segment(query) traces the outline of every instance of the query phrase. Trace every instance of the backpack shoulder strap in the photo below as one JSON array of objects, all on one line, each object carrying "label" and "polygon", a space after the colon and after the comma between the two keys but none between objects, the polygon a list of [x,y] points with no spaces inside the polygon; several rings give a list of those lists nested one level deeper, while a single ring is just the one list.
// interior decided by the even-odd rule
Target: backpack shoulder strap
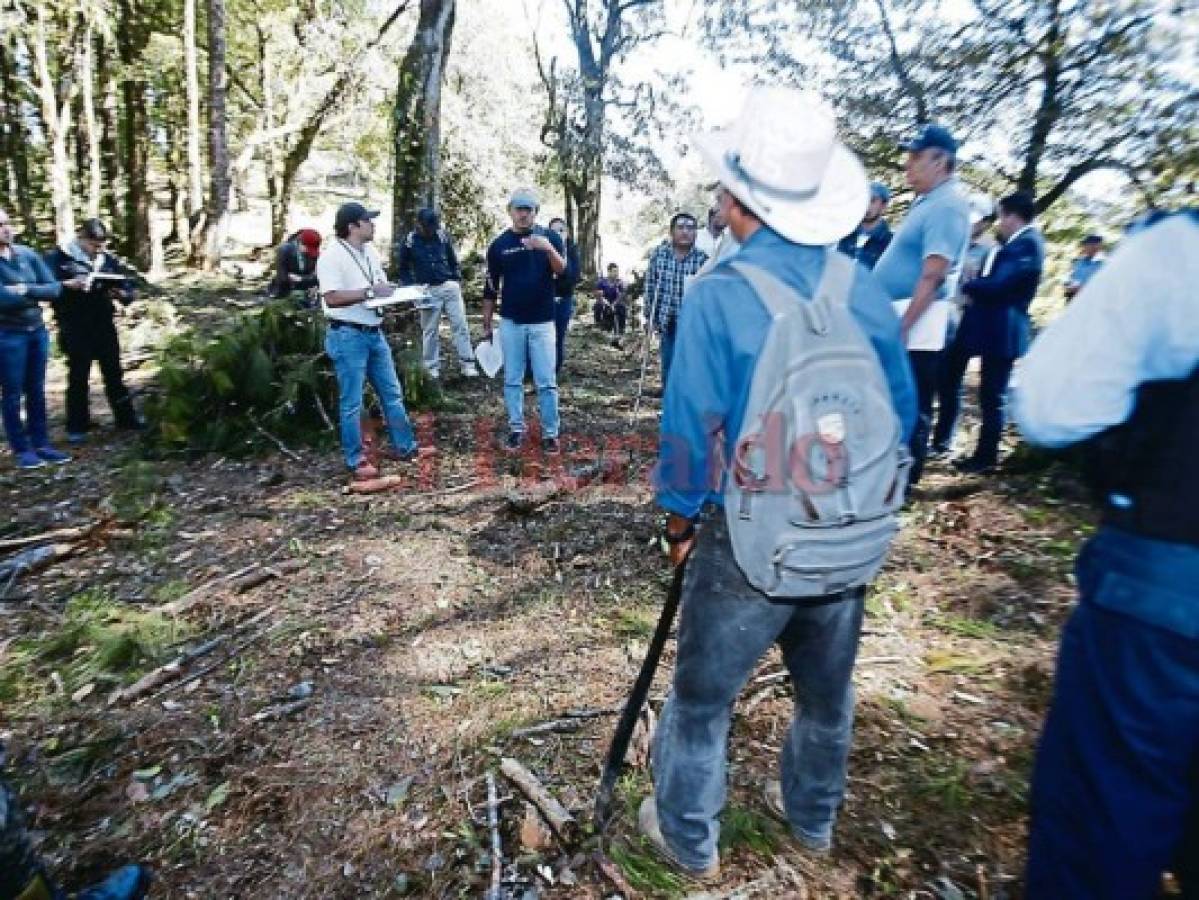
[{"label": "backpack shoulder strap", "polygon": [[856,263],[850,257],[834,248],[829,248],[826,254],[825,264],[816,294],[834,307],[848,305],[855,274]]},{"label": "backpack shoulder strap", "polygon": [[801,302],[796,291],[788,286],[773,274],[758,266],[741,260],[730,260],[730,266],[747,281],[766,307],[771,316],[776,318],[793,310],[795,302]]}]

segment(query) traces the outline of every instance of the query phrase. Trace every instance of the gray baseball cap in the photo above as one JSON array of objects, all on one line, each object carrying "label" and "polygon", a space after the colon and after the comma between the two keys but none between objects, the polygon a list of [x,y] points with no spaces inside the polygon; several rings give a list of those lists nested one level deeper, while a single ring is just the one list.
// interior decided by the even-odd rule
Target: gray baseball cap
[{"label": "gray baseball cap", "polygon": [[539,209],[540,205],[539,198],[535,191],[530,188],[518,188],[512,194],[508,204],[510,208],[522,208]]}]

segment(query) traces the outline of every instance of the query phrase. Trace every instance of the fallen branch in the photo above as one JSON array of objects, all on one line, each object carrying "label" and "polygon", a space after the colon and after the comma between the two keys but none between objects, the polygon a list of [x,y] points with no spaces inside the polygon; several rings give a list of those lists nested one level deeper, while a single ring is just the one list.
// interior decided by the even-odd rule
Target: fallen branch
[{"label": "fallen branch", "polygon": [[629,884],[618,867],[605,855],[597,849],[592,856],[592,860],[603,875],[610,881],[620,894],[626,898],[633,898],[640,895]]},{"label": "fallen branch", "polygon": [[570,733],[580,730],[583,726],[583,720],[566,718],[549,721],[513,731],[510,736],[514,738],[527,738],[545,734],[558,733]]},{"label": "fallen branch", "polygon": [[151,671],[126,688],[114,692],[109,699],[109,704],[129,702],[140,698],[178,677],[186,665],[195,660],[211,653],[227,640],[227,636],[219,636],[200,645],[192,650],[183,653],[170,662]]},{"label": "fallen branch", "polygon": [[251,415],[249,420],[253,427],[262,435],[275,444],[280,451],[291,460],[299,462],[302,458],[300,455],[286,446],[283,441],[268,431]]},{"label": "fallen branch", "polygon": [[488,792],[488,822],[491,840],[491,880],[487,900],[502,900],[502,870],[503,864],[502,847],[499,829],[497,792],[494,776],[489,771],[486,776]]},{"label": "fallen branch", "polygon": [[[232,660],[247,648],[266,636],[278,627],[278,623],[263,629],[234,646],[227,654],[220,659],[204,666],[180,680],[170,684],[153,694],[151,699],[156,699],[199,680],[207,674]],[[245,625],[242,630],[274,611],[273,607],[257,615]]]},{"label": "fallen branch", "polygon": [[82,526],[62,528],[27,536],[0,540],[0,552],[4,552],[22,549],[36,545],[50,543],[74,543],[88,538],[107,523],[103,520]]},{"label": "fallen branch", "polygon": [[573,835],[576,827],[576,821],[571,815],[548,791],[532,773],[514,759],[505,757],[501,761],[501,771],[538,809],[560,839],[567,840]]},{"label": "fallen branch", "polygon": [[312,704],[312,698],[308,697],[282,704],[265,708],[252,716],[251,720],[255,722],[261,722],[277,720],[295,714]]},{"label": "fallen branch", "polygon": [[307,565],[306,561],[293,559],[285,561],[275,566],[258,567],[256,564],[244,567],[229,574],[206,582],[176,600],[160,606],[156,611],[164,615],[178,615],[189,610],[208,598],[217,589],[229,588],[236,594],[244,593],[270,580],[281,578],[299,571]]}]

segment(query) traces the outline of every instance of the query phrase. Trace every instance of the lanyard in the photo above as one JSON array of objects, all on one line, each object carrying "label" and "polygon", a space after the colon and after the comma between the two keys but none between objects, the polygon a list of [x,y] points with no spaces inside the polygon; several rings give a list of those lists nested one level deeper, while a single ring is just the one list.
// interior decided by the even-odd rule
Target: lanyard
[{"label": "lanyard", "polygon": [[364,267],[358,253],[354,250],[352,246],[342,239],[338,238],[339,242],[351,257],[359,270],[367,281],[367,286],[372,287],[374,283],[372,275],[372,268],[370,258],[363,253],[362,255],[366,262],[366,266]]}]

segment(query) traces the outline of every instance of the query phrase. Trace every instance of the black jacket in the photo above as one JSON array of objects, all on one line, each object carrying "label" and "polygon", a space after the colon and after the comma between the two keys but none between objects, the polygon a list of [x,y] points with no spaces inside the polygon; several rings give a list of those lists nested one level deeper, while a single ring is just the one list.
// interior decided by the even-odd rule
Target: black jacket
[{"label": "black jacket", "polygon": [[90,290],[79,290],[63,286],[61,293],[52,303],[59,326],[111,320],[115,312],[114,299],[127,306],[133,299],[122,294],[133,290],[132,271],[110,254],[103,252],[99,254],[99,265],[89,265],[59,247],[44,256],[45,263],[57,281],[64,282],[89,273],[121,276],[121,280],[95,279]]},{"label": "black jacket", "polygon": [[868,269],[873,269],[893,238],[893,234],[885,220],[880,220],[879,224],[869,233],[865,233],[867,239],[859,245],[859,235],[865,234],[858,228],[841,240],[837,249],[860,262]]},{"label": "black jacket", "polygon": [[964,312],[954,341],[971,355],[991,355],[1014,359],[1026,352],[1030,337],[1029,307],[1036,294],[1044,265],[1045,251],[1043,238],[1035,228],[1029,228],[998,249],[989,273],[963,284],[959,290],[971,299]]},{"label": "black jacket", "polygon": [[[298,240],[293,237],[282,243],[276,250],[276,260],[275,273],[268,290],[268,294],[273,297],[283,297],[295,290],[307,290],[318,285],[316,274],[316,259],[304,253]],[[293,281],[289,276],[293,274],[299,276],[299,281]]]},{"label": "black jacket", "polygon": [[397,247],[397,276],[401,285],[422,284],[436,286],[448,281],[461,281],[461,270],[452,241],[445,231],[439,229],[432,238],[427,238],[414,229]]},{"label": "black jacket", "polygon": [[555,298],[564,299],[572,295],[580,279],[580,259],[577,246],[572,240],[566,240],[566,267],[563,272],[554,279]]}]

